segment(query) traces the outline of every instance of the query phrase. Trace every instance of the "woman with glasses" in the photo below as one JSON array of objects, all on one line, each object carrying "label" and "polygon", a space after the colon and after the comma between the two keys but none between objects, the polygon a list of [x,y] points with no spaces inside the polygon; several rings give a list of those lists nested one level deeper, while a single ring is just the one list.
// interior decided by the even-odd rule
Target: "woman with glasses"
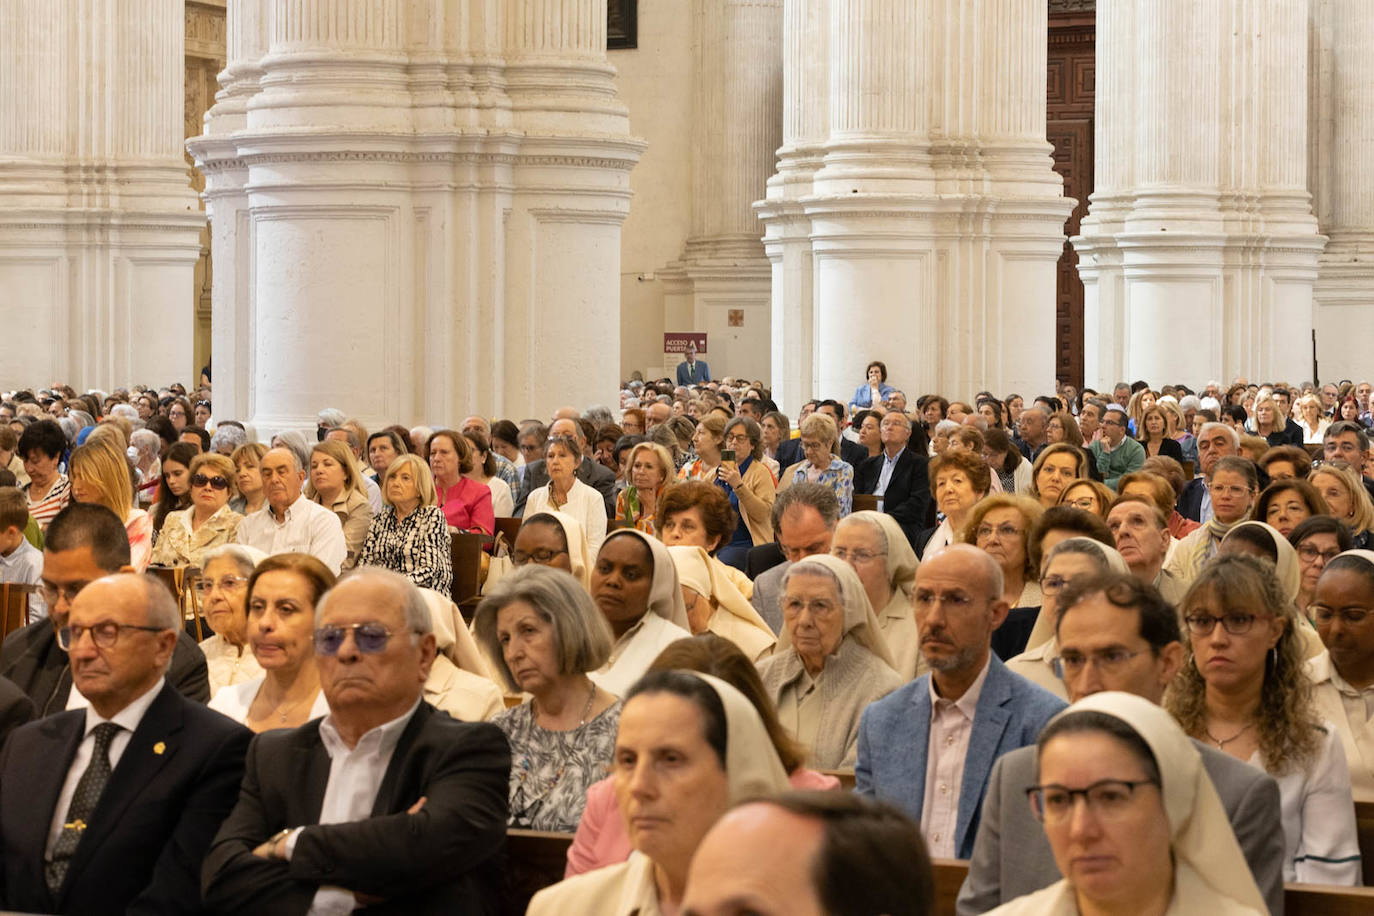
[{"label": "woman with glasses", "polygon": [[1374,551],[1352,550],[1334,557],[1323,569],[1308,611],[1328,652],[1308,662],[1307,674],[1312,682],[1318,712],[1324,720],[1334,724],[1341,737],[1351,777],[1354,799],[1358,802],[1374,802],[1374,725],[1367,714],[1366,699],[1374,694]]},{"label": "woman with glasses", "polygon": [[1096,480],[1077,480],[1064,489],[1059,498],[1057,505],[1068,506],[1085,511],[1105,520],[1116,495],[1103,484]]},{"label": "woman with glasses", "polygon": [[1206,565],[1189,589],[1180,608],[1188,631],[1184,665],[1166,697],[1166,706],[1190,736],[1269,772],[1279,783],[1285,842],[1284,880],[1292,882],[1351,885],[1360,883],[1360,858],[1347,762],[1336,727],[1320,719],[1304,672],[1295,611],[1271,565],[1253,556],[1221,555]]},{"label": "woman with glasses", "polygon": [[1007,668],[1065,700],[1069,697],[1062,678],[1056,634],[1059,613],[1058,596],[1067,584],[1075,580],[1089,578],[1110,571],[1129,575],[1129,568],[1119,553],[1113,548],[1086,537],[1070,537],[1057,543],[1044,557],[1039,581],[1043,602],[1024,651],[1006,662]]},{"label": "woman with glasses", "polygon": [[1198,576],[1203,566],[1217,554],[1222,540],[1230,530],[1247,519],[1258,492],[1258,478],[1255,465],[1247,459],[1234,456],[1227,456],[1218,460],[1207,477],[1206,485],[1212,501],[1213,517],[1202,526],[1178,541],[1165,567],[1186,586]]},{"label": "woman with glasses", "polygon": [[321,689],[316,661],[314,617],[316,603],[335,583],[335,575],[314,556],[298,553],[272,555],[259,563],[249,578],[245,596],[248,643],[264,675],[225,688],[212,698],[209,706],[256,732],[282,728],[294,728],[328,713],[328,705]]},{"label": "woman with glasses", "polygon": [[729,540],[716,553],[718,561],[740,570],[744,568],[747,552],[755,546],[773,542],[773,534],[770,515],[776,493],[775,478],[761,460],[763,453],[762,430],[752,418],[736,417],[725,424],[724,431],[724,448],[734,454],[733,459],[722,458],[714,483],[723,489],[739,520]]},{"label": "woman with glasses", "polygon": [[911,593],[919,561],[901,528],[892,516],[880,512],[865,510],[840,519],[832,539],[830,554],[850,564],[860,581],[876,615],[883,639],[893,657],[895,670],[908,682],[928,670],[919,651],[919,635],[912,610]]},{"label": "woman with glasses", "polygon": [[238,526],[243,517],[228,505],[234,492],[235,477],[232,460],[219,454],[207,453],[192,458],[190,469],[191,507],[171,513],[168,517],[152,553],[152,563],[163,566],[202,566],[206,552],[234,541]]},{"label": "woman with glasses", "polygon": [[264,557],[260,550],[237,544],[225,544],[218,547],[207,549],[202,558],[202,574],[194,585],[206,621],[214,633],[199,644],[207,662],[211,698],[223,688],[257,678],[264,673],[248,644],[246,599],[248,582],[256,566]]},{"label": "woman with glasses", "polygon": [[69,465],[71,496],[77,502],[98,503],[112,510],[124,523],[130,547],[132,567],[139,572],[146,570],[152,556],[153,526],[149,513],[134,506],[133,486],[124,446],[112,438],[94,438],[72,452]]},{"label": "woman with glasses", "polygon": [[567,572],[529,563],[506,576],[480,603],[473,621],[475,634],[507,692],[528,694],[532,699],[498,714],[492,721],[505,733],[511,746],[510,826],[564,832],[574,830],[582,814],[589,786],[601,779],[612,759],[620,709],[618,697],[595,685],[588,675],[609,658],[613,641],[608,625],[585,590]]},{"label": "woman with glasses", "polygon": [[1051,720],[1037,740],[1037,785],[1026,789],[1033,811],[1041,822],[1063,879],[1047,888],[1009,902],[991,912],[1000,916],[1076,916],[1081,913],[1130,913],[1134,916],[1162,916],[1181,913],[1208,913],[1217,916],[1258,916],[1268,911],[1196,747],[1160,707],[1143,698],[1120,692],[1102,692],[1086,697]]},{"label": "woman with glasses", "polygon": [[674,479],[675,473],[671,456],[663,446],[650,442],[639,442],[631,447],[627,460],[626,485],[616,496],[615,522],[655,535],[657,528],[656,522],[660,498],[667,483]]},{"label": "woman with glasses", "polygon": [[590,565],[586,539],[577,520],[560,512],[540,512],[525,517],[518,531],[512,548],[511,562],[516,567],[532,564],[560,569],[571,574],[584,589],[590,588],[589,571]]},{"label": "woman with glasses", "polygon": [[192,405],[188,399],[182,396],[177,396],[166,400],[166,416],[174,428],[178,436],[191,422],[193,415]]},{"label": "woman with glasses", "polygon": [[800,424],[800,440],[805,458],[784,471],[782,479],[783,484],[806,482],[819,483],[832,488],[839,502],[841,518],[852,512],[853,484],[853,468],[836,454],[839,447],[839,433],[834,419],[827,414],[818,412],[807,416]]},{"label": "woman with glasses", "polygon": [[452,564],[451,545],[446,518],[435,502],[435,488],[428,466],[417,455],[405,454],[392,461],[382,480],[383,510],[373,518],[357,560],[357,566],[378,566],[393,570],[410,579],[418,587],[432,589],[446,595],[452,590]]},{"label": "woman with glasses", "polygon": [[853,768],[856,759],[860,717],[865,707],[903,684],[861,581],[848,563],[828,554],[817,554],[793,564],[784,575],[780,600],[784,625],[774,654],[759,665],[759,673],[784,727],[809,751],[809,764],[820,769]]},{"label": "woman with glasses", "polygon": [[992,556],[1002,570],[1004,582],[1003,598],[1013,609],[1039,607],[1042,601],[1036,570],[1027,548],[1029,531],[1043,512],[1042,507],[1030,498],[1004,494],[993,494],[978,502],[970,513],[959,537],[960,542],[972,544]]},{"label": "woman with glasses", "polygon": [[1299,595],[1296,604],[1304,614],[1312,602],[1317,582],[1327,562],[1353,547],[1349,530],[1341,523],[1331,516],[1314,516],[1299,523],[1288,536],[1297,554],[1300,579]]}]

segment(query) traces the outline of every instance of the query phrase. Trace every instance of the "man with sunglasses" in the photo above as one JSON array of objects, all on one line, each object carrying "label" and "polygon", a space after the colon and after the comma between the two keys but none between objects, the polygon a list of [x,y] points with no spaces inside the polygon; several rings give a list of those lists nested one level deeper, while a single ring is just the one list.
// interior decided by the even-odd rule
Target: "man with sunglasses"
[{"label": "man with sunglasses", "polygon": [[[1176,611],[1154,588],[1130,575],[1111,572],[1071,580],[1059,594],[1058,644],[1060,672],[1072,703],[1106,689],[1132,693],[1158,704],[1183,662],[1182,636]],[[1012,899],[1052,885],[1061,879],[1045,831],[1031,812],[1024,789],[1038,783],[1035,745],[1008,752],[994,764],[967,876],[955,908],[959,916],[984,913]],[[1225,753],[1195,742],[1255,879],[1273,914],[1282,915],[1283,836],[1278,785],[1267,773]]]},{"label": "man with sunglasses", "polygon": [[235,802],[251,733],[240,725],[182,696],[165,676],[183,629],[181,615],[169,591],[155,578],[126,573],[95,579],[68,606],[63,599],[56,642],[70,656],[73,681],[90,706],[26,725],[11,734],[0,753],[0,906],[6,909],[63,914],[181,913],[198,911],[200,863],[218,827]]},{"label": "man with sunglasses", "polygon": [[[80,690],[72,690],[72,670],[67,653],[58,643],[57,632],[65,624],[73,601],[87,584],[99,578],[132,569],[129,543],[122,519],[100,504],[73,502],[53,519],[46,536],[41,584],[51,619],[40,620],[10,633],[0,648],[0,674],[15,682],[33,701],[40,717],[87,705]],[[210,696],[207,662],[196,641],[183,631],[177,639],[166,675],[168,683],[191,700],[207,703]]]},{"label": "man with sunglasses", "polygon": [[330,713],[297,729],[264,732],[251,744],[240,800],[215,839],[204,866],[205,903],[219,913],[336,913],[385,902],[387,912],[491,913],[499,910],[511,751],[502,732],[491,724],[458,722],[422,700],[422,689],[437,651],[430,614],[421,593],[408,579],[388,570],[367,566],[349,574],[317,604],[315,643],[321,685]]}]

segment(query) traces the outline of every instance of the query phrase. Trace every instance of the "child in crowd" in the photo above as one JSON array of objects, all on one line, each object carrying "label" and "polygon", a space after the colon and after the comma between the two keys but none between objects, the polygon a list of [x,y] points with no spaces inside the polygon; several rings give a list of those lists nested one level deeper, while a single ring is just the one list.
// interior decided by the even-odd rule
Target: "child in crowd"
[{"label": "child in crowd", "polygon": [[[30,524],[26,495],[15,486],[0,487],[0,583],[39,585],[43,566],[43,554],[25,538],[25,530]],[[47,608],[42,592],[36,591],[29,596],[29,623],[47,617]]]}]

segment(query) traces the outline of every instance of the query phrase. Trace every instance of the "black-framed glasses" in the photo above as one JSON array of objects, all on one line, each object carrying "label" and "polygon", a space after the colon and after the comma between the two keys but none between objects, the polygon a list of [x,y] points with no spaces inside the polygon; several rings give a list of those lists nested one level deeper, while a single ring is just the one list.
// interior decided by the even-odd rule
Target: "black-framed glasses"
[{"label": "black-framed glasses", "polygon": [[1141,786],[1150,785],[1159,786],[1158,780],[1118,780],[1109,779],[1098,781],[1079,790],[1056,784],[1032,786],[1025,790],[1034,815],[1043,822],[1051,824],[1061,823],[1071,816],[1076,806],[1076,799],[1081,797],[1089,810],[1103,820],[1112,820],[1127,814],[1130,810],[1135,790]]},{"label": "black-framed glasses", "polygon": [[89,633],[94,643],[98,648],[107,649],[113,647],[124,630],[130,630],[150,632],[162,632],[168,628],[161,627],[123,624],[114,622],[103,622],[92,626],[76,625],[63,626],[57,630],[57,642],[62,651],[68,651],[81,640],[82,635]]},{"label": "black-framed glasses", "polygon": [[314,634],[314,644],[317,654],[328,656],[336,655],[342,646],[348,632],[352,632],[358,651],[364,654],[376,654],[384,651],[394,632],[383,624],[375,622],[368,622],[345,625],[330,625],[318,627]]},{"label": "black-framed glasses", "polygon": [[1248,614],[1228,614],[1223,616],[1201,615],[1190,615],[1184,618],[1189,630],[1194,636],[1207,636],[1213,632],[1219,622],[1222,626],[1229,635],[1243,635],[1251,629],[1256,619],[1256,615]]},{"label": "black-framed glasses", "polygon": [[517,550],[512,552],[511,556],[512,562],[515,566],[522,566],[532,561],[542,566],[550,563],[555,557],[570,552],[565,549],[555,550],[541,548],[531,552]]},{"label": "black-framed glasses", "polygon": [[1316,604],[1308,606],[1308,614],[1317,624],[1328,625],[1338,618],[1347,626],[1356,626],[1364,622],[1371,613],[1371,609],[1354,607],[1340,608],[1332,608]]},{"label": "black-framed glasses", "polygon": [[203,487],[208,485],[213,489],[219,491],[227,490],[230,484],[228,480],[219,476],[208,476],[200,473],[196,473],[190,478],[190,482],[193,487]]},{"label": "black-framed glasses", "polygon": [[59,586],[43,581],[40,586],[40,590],[49,609],[58,603],[59,598],[65,598],[67,603],[71,604],[82,589],[90,583],[80,582]]}]

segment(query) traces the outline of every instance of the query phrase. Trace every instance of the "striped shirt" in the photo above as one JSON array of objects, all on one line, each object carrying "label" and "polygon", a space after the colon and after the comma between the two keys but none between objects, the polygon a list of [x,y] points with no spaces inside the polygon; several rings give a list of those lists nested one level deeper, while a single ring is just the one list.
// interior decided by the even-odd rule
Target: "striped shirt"
[{"label": "striped shirt", "polygon": [[71,500],[70,482],[66,476],[59,473],[56,481],[45,496],[35,502],[33,498],[33,483],[24,488],[29,497],[28,508],[30,516],[35,519],[45,533],[50,522]]}]

